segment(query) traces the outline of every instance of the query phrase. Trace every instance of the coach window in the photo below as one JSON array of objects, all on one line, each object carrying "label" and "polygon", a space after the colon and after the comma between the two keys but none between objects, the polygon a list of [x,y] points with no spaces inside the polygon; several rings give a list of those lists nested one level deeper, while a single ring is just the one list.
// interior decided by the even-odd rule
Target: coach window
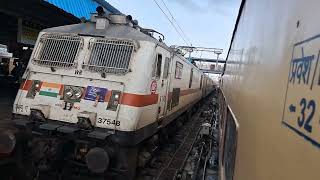
[{"label": "coach window", "polygon": [[191,68],[190,77],[189,83],[189,87],[190,89],[192,85],[193,73],[193,68]]},{"label": "coach window", "polygon": [[161,70],[162,60],[162,55],[161,54],[157,54],[157,58],[156,69],[156,77],[157,79],[160,78],[161,74]]}]

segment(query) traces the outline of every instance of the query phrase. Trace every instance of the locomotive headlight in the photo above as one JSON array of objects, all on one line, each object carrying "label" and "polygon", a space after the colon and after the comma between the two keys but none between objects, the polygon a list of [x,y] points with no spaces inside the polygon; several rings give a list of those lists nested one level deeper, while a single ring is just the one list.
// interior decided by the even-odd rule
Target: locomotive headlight
[{"label": "locomotive headlight", "polygon": [[64,100],[74,102],[80,102],[82,96],[84,91],[84,88],[83,87],[73,86],[66,85],[64,89]]},{"label": "locomotive headlight", "polygon": [[73,93],[71,89],[70,91],[68,91],[65,93],[67,97],[71,98],[73,95]]},{"label": "locomotive headlight", "polygon": [[81,91],[77,91],[75,94],[75,97],[79,99],[80,98],[82,97],[82,92]]}]

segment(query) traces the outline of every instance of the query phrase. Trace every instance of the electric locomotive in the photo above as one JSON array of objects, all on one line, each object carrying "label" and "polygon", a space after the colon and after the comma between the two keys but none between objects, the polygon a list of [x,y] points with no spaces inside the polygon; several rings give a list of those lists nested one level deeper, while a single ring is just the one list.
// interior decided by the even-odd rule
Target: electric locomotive
[{"label": "electric locomotive", "polygon": [[159,131],[170,125],[177,117],[184,113],[189,113],[192,107],[213,90],[213,81],[185,58],[175,49],[167,46],[162,42],[164,38],[156,39],[152,36],[157,31],[142,28],[130,16],[110,14],[110,15],[98,14],[93,14],[89,22],[46,29],[40,32],[27,68],[23,76],[23,81],[15,100],[13,110],[13,120],[21,132],[25,134],[25,147],[31,155],[32,166],[39,172],[57,172],[69,174],[76,169],[84,169],[85,172],[97,174],[112,173],[119,177],[134,178],[135,170],[140,158],[141,147],[144,142],[157,139]]}]

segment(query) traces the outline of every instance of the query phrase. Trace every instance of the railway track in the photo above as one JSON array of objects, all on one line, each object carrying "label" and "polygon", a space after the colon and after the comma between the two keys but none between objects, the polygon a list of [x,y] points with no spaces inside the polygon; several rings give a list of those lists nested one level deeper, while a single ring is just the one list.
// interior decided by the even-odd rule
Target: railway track
[{"label": "railway track", "polygon": [[[187,120],[181,121],[176,121],[180,123],[175,130],[169,136],[166,141],[163,142],[156,146],[153,151],[152,158],[142,167],[138,168],[136,178],[134,179],[141,180],[161,180],[184,179],[180,177],[181,171],[184,167],[192,149],[193,149],[198,142],[197,138],[202,127],[201,125],[208,120],[208,116],[210,116],[203,112],[210,110],[210,105],[211,100],[216,97],[212,95],[206,98],[207,99],[193,116]],[[104,179],[103,176],[99,176],[91,177],[83,176],[79,174],[79,176],[70,176],[69,179],[87,179],[91,178],[96,180],[99,179]],[[45,175],[38,179],[57,179],[56,176]],[[188,119],[185,117],[178,117],[181,119]]]},{"label": "railway track", "polygon": [[179,179],[179,172],[183,167],[196,141],[198,136],[201,129],[201,125],[205,122],[206,118],[202,117],[201,113],[206,110],[209,104],[211,99],[214,98],[212,95],[207,98],[210,100],[205,102],[193,116],[179,128],[179,130],[172,134],[167,143],[162,144],[157,148],[153,154],[153,158],[142,168],[138,169],[136,179],[139,180],[166,180]]}]

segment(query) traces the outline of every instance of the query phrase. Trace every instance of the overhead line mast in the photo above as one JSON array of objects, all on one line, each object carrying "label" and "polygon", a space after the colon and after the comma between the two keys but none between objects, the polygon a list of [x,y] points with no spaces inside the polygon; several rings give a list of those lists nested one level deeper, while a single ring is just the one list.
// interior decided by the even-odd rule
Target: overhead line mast
[{"label": "overhead line mast", "polygon": [[[186,46],[177,46],[176,48],[181,50],[182,51],[184,55],[188,53],[189,53],[189,57],[188,58],[190,62],[199,62],[201,66],[202,64],[202,62],[212,63],[216,62],[215,63],[214,69],[202,69],[202,67],[199,67],[199,69],[203,71],[205,73],[217,74],[221,74],[223,72],[217,67],[219,67],[218,65],[219,63],[223,63],[226,61],[224,60],[219,59],[219,55],[222,54],[223,50],[224,49],[216,48],[204,47]],[[217,58],[215,59],[210,58],[192,57],[191,54],[193,52],[202,52],[213,53],[217,55]]]}]

